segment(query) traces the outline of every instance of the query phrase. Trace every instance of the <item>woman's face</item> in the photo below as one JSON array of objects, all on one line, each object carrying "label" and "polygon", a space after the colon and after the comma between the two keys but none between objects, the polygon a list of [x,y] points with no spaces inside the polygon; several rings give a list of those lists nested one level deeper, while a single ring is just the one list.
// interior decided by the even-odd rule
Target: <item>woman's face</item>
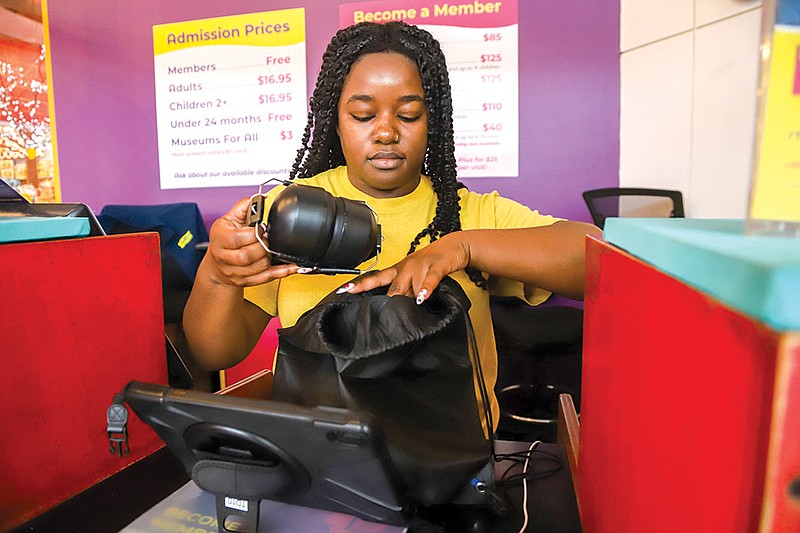
[{"label": "woman's face", "polygon": [[354,63],[344,82],[338,106],[338,131],[350,181],[357,189],[374,197],[385,198],[403,196],[413,191],[417,186],[427,147],[428,110],[425,104],[421,79],[416,64],[398,53],[373,53],[362,57]]}]

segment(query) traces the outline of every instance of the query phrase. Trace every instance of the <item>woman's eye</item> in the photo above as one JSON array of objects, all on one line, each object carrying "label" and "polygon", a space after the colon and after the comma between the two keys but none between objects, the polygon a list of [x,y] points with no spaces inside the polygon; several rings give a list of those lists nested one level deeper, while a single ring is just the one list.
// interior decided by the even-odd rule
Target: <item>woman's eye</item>
[{"label": "woman's eye", "polygon": [[420,119],[421,115],[415,115],[411,116],[407,115],[403,115],[399,116],[399,119],[404,122],[414,122]]},{"label": "woman's eye", "polygon": [[363,116],[355,115],[351,115],[353,119],[359,122],[367,122],[373,118],[374,117],[373,115]]}]

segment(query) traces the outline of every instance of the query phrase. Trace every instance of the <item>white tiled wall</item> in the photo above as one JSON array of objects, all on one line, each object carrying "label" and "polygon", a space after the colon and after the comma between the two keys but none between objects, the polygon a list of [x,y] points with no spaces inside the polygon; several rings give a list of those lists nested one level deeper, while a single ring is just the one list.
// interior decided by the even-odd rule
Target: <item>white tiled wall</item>
[{"label": "white tiled wall", "polygon": [[621,0],[621,126],[620,185],[680,189],[684,194],[688,216],[699,218],[746,218],[756,113],[761,10],[761,1],[746,0]]},{"label": "white tiled wall", "polygon": [[694,0],[621,0],[621,49],[623,53],[637,47],[692,30],[694,22]]}]

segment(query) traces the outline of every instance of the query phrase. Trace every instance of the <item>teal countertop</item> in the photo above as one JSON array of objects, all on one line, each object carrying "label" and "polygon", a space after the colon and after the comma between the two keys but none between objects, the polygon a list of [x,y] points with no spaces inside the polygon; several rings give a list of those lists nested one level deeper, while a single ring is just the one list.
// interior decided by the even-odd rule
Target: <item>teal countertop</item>
[{"label": "teal countertop", "polygon": [[4,243],[47,240],[61,238],[80,237],[87,236],[90,231],[88,218],[78,217],[6,217],[0,216],[0,243]]},{"label": "teal countertop", "polygon": [[745,235],[745,221],[737,219],[641,218],[608,218],[605,224],[604,235],[605,240],[741,312],[757,319],[779,331],[800,331],[800,238]]}]

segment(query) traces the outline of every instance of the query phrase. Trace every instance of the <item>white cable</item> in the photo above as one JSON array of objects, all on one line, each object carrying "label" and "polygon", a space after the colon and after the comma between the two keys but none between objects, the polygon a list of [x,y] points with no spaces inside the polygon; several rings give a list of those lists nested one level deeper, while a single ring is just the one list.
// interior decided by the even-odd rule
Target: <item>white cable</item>
[{"label": "white cable", "polygon": [[263,222],[255,225],[254,229],[256,238],[261,245],[267,253],[272,253],[266,244],[262,239],[258,229],[262,229],[266,233],[266,226]]},{"label": "white cable", "polygon": [[[264,249],[269,253],[271,252],[265,242],[263,241],[259,232],[259,228],[266,232],[267,226],[263,219],[263,212],[261,215],[262,220],[259,220],[253,225],[254,229],[255,237]],[[254,203],[254,199],[258,196],[261,196],[262,207],[263,209],[263,196],[261,190],[264,184],[259,185],[259,192],[255,194],[250,197],[250,202],[251,210]]]},{"label": "white cable", "polygon": [[524,533],[527,527],[529,518],[528,516],[527,503],[527,482],[526,477],[529,461],[535,447],[542,443],[537,440],[532,443],[528,449],[527,456],[524,463],[522,475],[523,493],[522,507],[523,511],[524,521],[518,533]]}]

